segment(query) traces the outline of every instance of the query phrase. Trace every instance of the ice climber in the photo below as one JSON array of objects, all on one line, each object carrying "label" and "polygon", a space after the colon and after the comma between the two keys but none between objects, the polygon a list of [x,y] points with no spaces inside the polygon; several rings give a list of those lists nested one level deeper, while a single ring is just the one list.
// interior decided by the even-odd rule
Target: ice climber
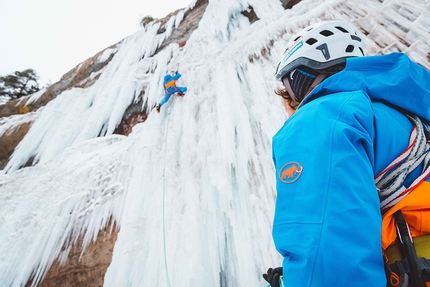
[{"label": "ice climber", "polygon": [[187,89],[186,87],[178,87],[176,86],[176,82],[181,76],[181,74],[176,71],[171,70],[165,75],[163,83],[165,94],[164,98],[161,101],[156,107],[157,114],[158,112],[159,114],[161,106],[167,102],[170,98],[171,95],[175,94],[178,96],[182,96],[186,93]]},{"label": "ice climber", "polygon": [[276,249],[284,258],[282,267],[270,269],[262,276],[273,286],[311,287],[316,286],[345,287],[430,286],[430,195],[429,168],[430,72],[401,53],[397,52],[384,55],[365,56],[363,42],[352,25],[343,21],[325,21],[311,25],[294,36],[288,44],[276,71],[276,79],[285,86],[275,91],[281,97],[289,115],[288,119],[272,139],[273,157],[276,173],[277,195],[272,233]]}]

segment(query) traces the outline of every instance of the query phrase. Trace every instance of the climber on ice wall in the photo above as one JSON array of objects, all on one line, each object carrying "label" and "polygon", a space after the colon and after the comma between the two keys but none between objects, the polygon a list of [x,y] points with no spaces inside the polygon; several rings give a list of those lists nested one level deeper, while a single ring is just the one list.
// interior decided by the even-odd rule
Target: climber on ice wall
[{"label": "climber on ice wall", "polygon": [[171,95],[176,94],[177,96],[181,96],[183,97],[187,90],[187,88],[185,87],[180,87],[176,86],[176,82],[181,76],[181,74],[176,71],[172,70],[171,70],[165,75],[163,83],[165,94],[164,98],[161,101],[156,107],[156,112],[159,113],[160,111],[161,106],[167,102],[170,98]]}]

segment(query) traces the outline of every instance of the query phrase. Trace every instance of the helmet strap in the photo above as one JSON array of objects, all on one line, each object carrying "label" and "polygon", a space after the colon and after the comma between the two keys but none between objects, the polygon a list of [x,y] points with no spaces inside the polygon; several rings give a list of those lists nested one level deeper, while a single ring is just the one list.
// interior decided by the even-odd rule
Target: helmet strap
[{"label": "helmet strap", "polygon": [[291,106],[297,107],[299,103],[299,100],[298,102],[297,97],[293,91],[290,84],[288,80],[284,80],[286,81],[283,81],[283,84],[291,98],[293,102],[293,105]]},{"label": "helmet strap", "polygon": [[326,78],[327,74],[323,73],[320,73],[317,77],[313,82],[310,87],[306,93],[307,96],[318,84],[319,84]]},{"label": "helmet strap", "polygon": [[[295,93],[294,93],[288,80],[284,81],[283,82],[284,86],[289,94],[290,94],[293,101],[294,101],[294,105],[295,109],[297,109],[303,100],[301,101],[299,101]],[[322,73],[320,73],[315,79],[312,83],[310,87],[307,91],[304,98],[319,84],[325,79],[328,74]]]}]

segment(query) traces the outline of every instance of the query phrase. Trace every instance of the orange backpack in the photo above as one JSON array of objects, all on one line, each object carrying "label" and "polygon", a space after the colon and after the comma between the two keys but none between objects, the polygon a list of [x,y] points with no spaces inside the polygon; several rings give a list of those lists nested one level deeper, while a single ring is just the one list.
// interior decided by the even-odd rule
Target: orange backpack
[{"label": "orange backpack", "polygon": [[[405,198],[391,208],[383,215],[382,224],[382,248],[385,250],[396,241],[397,236],[396,227],[393,215],[397,210],[401,210],[405,219],[409,226],[411,234],[413,238],[430,234],[430,182],[424,181],[417,187]],[[430,247],[428,251],[430,252]]]}]

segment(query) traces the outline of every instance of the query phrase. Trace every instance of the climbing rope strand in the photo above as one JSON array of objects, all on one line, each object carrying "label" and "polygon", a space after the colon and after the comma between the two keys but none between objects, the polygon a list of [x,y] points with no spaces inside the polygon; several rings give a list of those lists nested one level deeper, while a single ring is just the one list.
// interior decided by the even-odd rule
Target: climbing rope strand
[{"label": "climbing rope strand", "polygon": [[163,237],[164,259],[165,269],[166,273],[166,277],[167,287],[171,287],[168,269],[167,258],[166,238],[165,221],[165,189],[166,191],[165,184],[165,173],[166,161],[167,147],[168,131],[170,119],[170,108],[169,111],[167,118],[165,137],[165,148],[164,153],[163,174],[163,182],[162,203],[162,223]]},{"label": "climbing rope strand", "polygon": [[416,186],[425,180],[430,174],[430,166],[427,166],[427,167],[423,173],[408,187],[410,188],[406,188],[402,185],[396,192],[392,194],[388,197],[381,201],[381,208],[382,210],[386,210],[392,206],[396,204],[408,195],[413,189]]},{"label": "climbing rope strand", "polygon": [[[396,177],[397,179],[401,174],[405,174],[404,179],[411,169],[412,164],[417,161],[422,154],[426,147],[426,137],[423,128],[423,124],[418,117],[413,117],[407,116],[413,122],[414,126],[413,131],[411,132],[409,144],[408,148],[396,159],[381,173],[379,178],[376,179],[377,185],[387,188],[387,183],[392,182]],[[398,164],[398,159],[402,159],[402,164],[394,169],[394,163]],[[404,180],[400,181],[400,185]]]},{"label": "climbing rope strand", "polygon": [[[409,144],[406,150],[398,157],[385,169],[375,177],[375,183],[379,193],[381,210],[386,210],[408,195],[413,189],[416,186],[426,179],[430,174],[430,144],[426,134],[430,129],[429,125],[421,121],[419,117],[407,115],[413,124],[414,128],[410,136]],[[404,181],[407,176],[416,169],[419,165],[423,165],[421,174],[407,189],[404,185]]]},{"label": "climbing rope strand", "polygon": [[401,187],[397,193],[394,193],[388,197],[381,201],[380,206],[381,210],[385,211],[386,210],[392,206],[393,206],[403,199],[403,198],[407,195],[403,196],[398,195],[404,192],[403,191],[406,189],[403,187]]},{"label": "climbing rope strand", "polygon": [[403,161],[410,155],[411,151],[416,139],[416,127],[414,127],[412,132],[411,133],[409,144],[406,150],[392,162],[389,164],[387,168],[386,168],[375,177],[375,182],[381,182],[381,181],[388,173],[388,171],[392,169]]},{"label": "climbing rope strand", "polygon": [[[424,151],[426,147],[426,140],[422,125],[422,123],[418,120],[420,119],[410,118],[414,123],[414,128],[411,134],[408,148],[398,157],[382,172],[376,177],[375,181],[379,187],[387,188],[394,179],[399,178],[401,174],[407,175],[410,170],[412,165],[417,161],[421,162],[420,158]],[[399,182],[403,182],[401,179]],[[400,161],[401,163],[399,166]],[[398,165],[397,167],[394,166]]]},{"label": "climbing rope strand", "polygon": [[413,158],[410,160],[410,164],[404,167],[402,171],[397,174],[395,180],[390,184],[385,186],[384,190],[380,192],[380,195],[383,196],[387,195],[393,192],[399,188],[403,183],[405,179],[410,172],[411,172],[421,164],[423,163],[428,153],[426,152],[417,158]]},{"label": "climbing rope strand", "polygon": [[[385,189],[397,178],[402,174],[407,173],[408,169],[415,157],[417,152],[416,148],[411,148],[408,152],[408,153],[405,159],[404,159],[395,166],[392,166],[388,169],[385,172],[376,182],[378,186],[382,187]],[[416,142],[413,143],[416,145]]]}]

